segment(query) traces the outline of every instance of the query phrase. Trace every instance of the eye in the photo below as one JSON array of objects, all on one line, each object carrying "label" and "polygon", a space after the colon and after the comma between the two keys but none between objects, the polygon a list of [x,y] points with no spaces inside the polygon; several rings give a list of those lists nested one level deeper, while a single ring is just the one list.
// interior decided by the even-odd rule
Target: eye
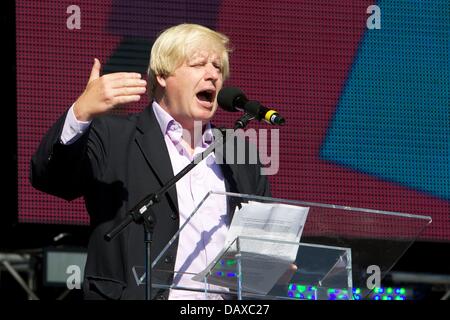
[{"label": "eye", "polygon": [[219,63],[213,63],[213,66],[220,72],[222,72],[222,65]]},{"label": "eye", "polygon": [[192,67],[196,67],[196,68],[204,66],[207,62],[205,60],[201,59],[196,59],[190,62],[192,63],[188,64]]}]

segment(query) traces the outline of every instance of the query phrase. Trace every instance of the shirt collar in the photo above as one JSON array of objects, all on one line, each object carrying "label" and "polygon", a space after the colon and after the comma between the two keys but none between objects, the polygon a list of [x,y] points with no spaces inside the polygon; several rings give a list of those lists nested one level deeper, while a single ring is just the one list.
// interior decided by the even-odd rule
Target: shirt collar
[{"label": "shirt collar", "polygon": [[155,101],[153,101],[152,104],[152,108],[163,135],[166,135],[169,125],[171,125],[171,122],[175,122],[175,121],[172,116],[168,113]]},{"label": "shirt collar", "polygon": [[[175,139],[172,134],[169,136],[174,143],[178,143],[180,141],[182,134],[182,126],[165,110],[155,101],[153,101],[152,106],[154,113],[163,135],[168,135],[169,131],[176,132]],[[202,135],[202,146],[200,147],[206,148],[214,141],[214,137],[210,122],[208,122]]]}]

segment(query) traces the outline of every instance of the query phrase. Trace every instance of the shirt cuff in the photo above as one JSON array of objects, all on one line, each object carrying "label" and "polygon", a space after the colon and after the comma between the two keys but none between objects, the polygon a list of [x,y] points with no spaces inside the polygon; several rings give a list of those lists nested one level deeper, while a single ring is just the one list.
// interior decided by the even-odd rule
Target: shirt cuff
[{"label": "shirt cuff", "polygon": [[80,138],[90,125],[91,121],[81,121],[77,120],[73,109],[75,104],[73,104],[68,111],[66,117],[62,133],[60,139],[61,143],[65,145],[69,145],[75,142]]}]

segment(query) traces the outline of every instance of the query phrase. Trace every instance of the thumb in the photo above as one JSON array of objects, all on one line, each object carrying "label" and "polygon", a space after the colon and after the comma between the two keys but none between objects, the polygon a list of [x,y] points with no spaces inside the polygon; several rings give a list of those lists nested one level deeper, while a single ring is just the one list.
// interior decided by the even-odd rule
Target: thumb
[{"label": "thumb", "polygon": [[96,58],[94,58],[94,65],[93,65],[89,79],[88,83],[99,78],[100,76],[100,70],[101,66],[100,61]]}]

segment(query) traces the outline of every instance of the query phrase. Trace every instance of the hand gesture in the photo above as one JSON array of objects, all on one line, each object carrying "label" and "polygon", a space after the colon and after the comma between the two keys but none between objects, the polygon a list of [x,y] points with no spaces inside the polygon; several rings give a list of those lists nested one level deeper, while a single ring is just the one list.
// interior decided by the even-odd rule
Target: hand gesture
[{"label": "hand gesture", "polygon": [[141,95],[145,93],[146,89],[146,81],[141,78],[141,74],[132,72],[118,72],[100,76],[101,63],[96,57],[92,68],[88,83],[84,91],[75,102],[74,107],[74,111],[76,118],[80,121],[90,121],[95,117],[105,113],[112,109],[117,105],[122,104],[139,101]]}]

